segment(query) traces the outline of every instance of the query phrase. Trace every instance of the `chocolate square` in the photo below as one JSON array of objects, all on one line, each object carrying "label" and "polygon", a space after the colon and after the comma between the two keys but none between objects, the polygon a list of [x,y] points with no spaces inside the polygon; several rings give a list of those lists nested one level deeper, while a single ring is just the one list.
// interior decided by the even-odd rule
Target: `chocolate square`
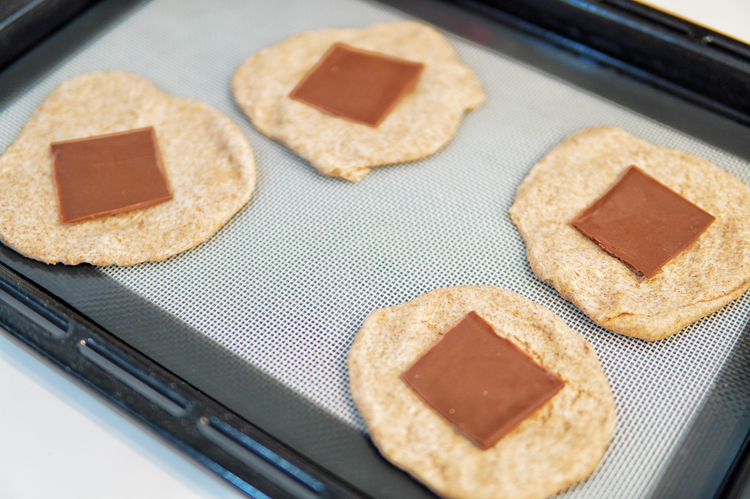
[{"label": "chocolate square", "polygon": [[412,89],[423,69],[423,64],[410,61],[375,52],[366,51],[338,43],[332,46],[315,66],[307,73],[290,94],[290,98],[300,101],[322,110],[365,125],[376,127],[405,95]]},{"label": "chocolate square", "polygon": [[554,396],[564,386],[564,382],[542,367],[510,341],[497,335],[491,326],[475,312],[470,312],[453,328],[446,333],[401,375],[402,380],[428,405],[458,430],[480,447],[486,450]]},{"label": "chocolate square", "polygon": [[54,157],[54,167],[62,223],[71,223],[149,206],[172,198],[153,127],[52,143],[51,152]]},{"label": "chocolate square", "polygon": [[655,275],[665,264],[696,239],[714,221],[714,217],[634,166],[630,166],[622,175],[604,194],[585,209],[569,223],[595,242],[605,251],[649,278]]}]

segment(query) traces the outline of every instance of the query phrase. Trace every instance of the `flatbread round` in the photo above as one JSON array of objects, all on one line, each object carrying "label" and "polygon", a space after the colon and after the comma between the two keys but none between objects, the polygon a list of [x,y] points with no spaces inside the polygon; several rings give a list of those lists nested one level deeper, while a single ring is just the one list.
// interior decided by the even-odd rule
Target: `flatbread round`
[{"label": "flatbread round", "polygon": [[[701,158],[645,142],[614,127],[598,127],[581,131],[565,140],[534,166],[518,189],[510,214],[526,244],[529,263],[537,276],[554,287],[599,325],[618,333],[651,341],[665,338],[742,295],[750,286],[750,189],[740,181]],[[570,220],[605,192],[630,165],[635,166],[717,218],[700,237],[666,264],[656,275],[647,279],[601,249],[569,224]]]},{"label": "flatbread round", "polygon": [[[446,498],[543,498],[587,477],[596,467],[606,450],[615,426],[615,411],[612,393],[592,346],[546,308],[510,291],[492,287],[456,287],[433,290],[405,304],[373,311],[364,322],[350,350],[348,362],[352,396],[366,423],[372,439],[383,455]],[[566,385],[553,398],[490,448],[482,450],[457,431],[419,398],[399,377],[419,356],[472,310],[493,326],[496,333],[510,340],[546,369],[563,380]]]},{"label": "flatbread round", "polygon": [[[445,38],[434,28],[418,22],[400,22],[377,24],[365,29],[329,29],[302,33],[254,54],[242,64],[233,77],[231,85],[236,102],[258,129],[267,136],[281,141],[324,174],[357,181],[367,175],[373,166],[416,160],[434,153],[450,140],[466,111],[477,108],[485,99],[479,81],[472,71],[460,62]],[[289,98],[289,93],[335,42],[426,64],[414,89],[402,99],[385,119],[375,128],[325,113],[313,107]]]},{"label": "flatbread round", "polygon": [[[224,114],[202,102],[169,96],[141,77],[122,72],[97,72],[77,76],[61,84],[41,104],[15,140],[0,158],[0,240],[25,256],[48,263],[111,265],[130,265],[146,261],[162,260],[199,244],[212,235],[249,200],[255,186],[255,165],[252,151],[244,135]],[[61,224],[50,144],[54,142],[148,127],[154,127],[173,199],[149,207],[71,224]]]}]

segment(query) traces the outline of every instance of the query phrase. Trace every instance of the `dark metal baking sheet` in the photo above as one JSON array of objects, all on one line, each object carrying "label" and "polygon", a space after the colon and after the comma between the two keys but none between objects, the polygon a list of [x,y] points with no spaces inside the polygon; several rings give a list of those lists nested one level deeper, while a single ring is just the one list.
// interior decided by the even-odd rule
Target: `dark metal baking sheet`
[{"label": "dark metal baking sheet", "polygon": [[[299,467],[311,466],[310,473],[339,477],[342,494],[351,493],[350,487],[373,497],[420,497],[430,492],[380,458],[345,407],[315,403],[302,385],[278,380],[182,318],[159,307],[154,300],[92,267],[52,267],[33,262],[4,247],[0,249],[0,261],[54,295],[115,336],[109,339],[118,352],[133,347],[140,360],[164,367],[163,376],[174,374],[237,414],[228,419],[239,426],[251,421],[263,435],[273,436],[305,457]],[[278,192],[275,175],[288,175],[285,180],[350,196],[351,186],[318,176],[281,147],[256,133],[231,103],[226,82],[206,88],[207,76],[189,72],[208,70],[223,81],[253,49],[244,46],[230,65],[225,58],[205,59],[213,54],[207,49],[192,53],[179,41],[181,36],[198,37],[201,48],[236,42],[229,28],[226,33],[208,32],[200,19],[169,9],[169,2],[135,2],[125,7],[119,2],[105,1],[0,75],[0,87],[11,89],[0,105],[15,118],[6,127],[20,127],[33,99],[40,100],[53,83],[76,71],[95,69],[127,69],[130,59],[102,57],[107,46],[128,40],[134,27],[180,30],[172,41],[156,37],[155,54],[176,56],[194,82],[178,85],[167,74],[147,74],[172,92],[201,98],[224,110],[243,127],[258,155],[262,178],[258,193]],[[725,155],[722,150],[750,159],[750,133],[741,125],[581,57],[451,5],[426,0],[399,6],[416,16],[495,49],[496,55],[452,37],[472,62],[499,57],[503,65],[544,89],[546,84],[593,107],[601,105],[611,114],[593,119],[597,123],[613,119],[657,135],[655,139],[698,149],[743,172],[741,162]],[[727,360],[715,358],[714,373],[723,364],[722,375],[738,383],[738,391],[692,391],[695,416],[683,422],[666,456],[658,460],[658,473],[638,491],[650,495],[674,492],[688,475],[699,483],[685,491],[684,497],[717,489],[740,443],[736,436],[746,430],[746,380],[741,340]],[[490,105],[501,103],[507,113],[493,123],[500,130],[523,126],[551,144],[586,120],[563,109],[538,109],[519,99],[518,106],[500,91]],[[264,43],[325,23],[361,26],[377,21],[402,18],[403,14],[367,3],[349,2],[352,11],[329,17],[323,9],[314,16],[294,17],[279,24],[259,22],[264,10],[246,21],[261,30]],[[346,320],[345,341],[336,348],[337,367],[357,324],[374,305],[393,304],[437,285],[480,283],[478,275],[455,274],[461,262],[444,274],[408,285],[404,292],[380,296],[377,282],[369,288],[369,302],[356,306]],[[603,336],[548,289],[537,285],[522,260],[517,259],[511,268],[525,284],[515,290],[529,292],[564,316],[576,329],[589,331],[601,346],[624,340]],[[462,142],[481,149],[482,136],[494,127],[471,118],[451,147],[461,147]],[[701,477],[690,471],[696,462],[687,451],[707,437],[718,444],[699,457],[717,464]],[[405,169],[388,169],[366,181],[373,185],[426,166],[439,167],[445,156]],[[197,405],[185,415],[192,428],[217,414],[201,413]],[[638,115],[640,113],[718,147],[714,149]],[[748,315],[742,310],[731,325],[725,326],[741,333]],[[237,219],[223,231],[219,246],[242,226]],[[78,362],[81,376],[90,376],[94,356]],[[501,192],[512,193],[523,174],[512,180],[497,186]],[[725,415],[722,426],[706,437],[716,413]],[[519,284],[513,278],[497,275],[489,284]],[[186,435],[182,441],[165,429],[164,436],[185,450]],[[537,157],[546,150],[533,140],[527,146]],[[288,12],[305,12],[297,2],[286,3]],[[251,202],[249,209],[262,210],[266,197]],[[316,326],[298,325],[300,332],[317,333]],[[203,448],[194,456],[201,461],[212,451]],[[241,10],[242,5],[227,2],[220,7]],[[587,91],[624,105],[621,109]],[[222,458],[204,461],[210,468]],[[506,208],[501,201],[496,207],[500,215]],[[508,221],[498,216],[500,231]],[[519,167],[519,173],[531,166],[527,161]],[[157,420],[170,427],[169,416]],[[568,493],[587,496],[581,488]],[[225,469],[244,464],[227,462]],[[164,62],[152,54],[153,64]],[[506,82],[513,89],[513,73]],[[519,256],[516,235],[513,250]],[[80,355],[79,346],[67,345]],[[529,71],[531,65],[545,72]]]},{"label": "dark metal baking sheet", "polygon": [[4,0],[0,5],[0,70],[6,66],[53,31],[63,25],[97,0]]}]

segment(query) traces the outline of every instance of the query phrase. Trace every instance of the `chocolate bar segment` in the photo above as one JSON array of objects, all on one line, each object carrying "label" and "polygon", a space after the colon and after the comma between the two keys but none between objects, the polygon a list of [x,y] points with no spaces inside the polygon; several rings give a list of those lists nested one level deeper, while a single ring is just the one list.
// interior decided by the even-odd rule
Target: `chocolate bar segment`
[{"label": "chocolate bar segment", "polygon": [[648,278],[652,277],[668,262],[699,237],[716,218],[634,166],[630,166],[606,192],[572,220],[570,224],[598,244],[603,250],[622,261]]},{"label": "chocolate bar segment", "polygon": [[446,333],[401,375],[402,380],[427,404],[459,431],[481,448],[486,449],[490,447],[553,397],[564,386],[564,382],[541,366],[522,350],[508,340],[498,335],[488,323],[475,312],[470,312],[453,328]]},{"label": "chocolate bar segment", "polygon": [[423,64],[410,61],[375,52],[366,51],[338,43],[332,46],[315,66],[307,73],[290,94],[290,98],[303,102],[319,109],[355,122],[375,127],[384,119],[396,105],[415,85],[423,69]]},{"label": "chocolate bar segment", "polygon": [[76,222],[149,206],[172,198],[166,177],[154,129],[148,128],[52,143],[51,152],[54,157],[54,165],[61,219],[62,223]]}]

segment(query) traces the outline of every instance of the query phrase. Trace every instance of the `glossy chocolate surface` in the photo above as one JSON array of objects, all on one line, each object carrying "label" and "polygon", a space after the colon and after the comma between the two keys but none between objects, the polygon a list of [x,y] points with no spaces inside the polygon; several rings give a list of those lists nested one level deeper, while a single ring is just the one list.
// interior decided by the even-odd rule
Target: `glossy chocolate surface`
[{"label": "glossy chocolate surface", "polygon": [[623,174],[605,193],[570,222],[576,228],[599,245],[605,251],[647,277],[652,277],[670,260],[699,237],[716,218],[632,165]]},{"label": "glossy chocolate surface", "polygon": [[303,102],[319,109],[353,121],[375,127],[381,122],[396,105],[415,85],[423,69],[423,64],[410,61],[378,53],[358,49],[339,43],[333,45],[316,65],[307,73],[290,94],[290,98]]},{"label": "glossy chocolate surface", "polygon": [[563,381],[539,365],[529,356],[510,341],[497,335],[491,326],[475,312],[470,312],[453,328],[446,333],[401,375],[402,380],[426,403],[459,431],[483,449],[490,447],[554,396],[564,385]]},{"label": "glossy chocolate surface", "polygon": [[130,131],[52,143],[51,152],[54,157],[54,165],[61,219],[62,223],[71,223],[149,206],[172,198],[167,181],[153,126]]}]

